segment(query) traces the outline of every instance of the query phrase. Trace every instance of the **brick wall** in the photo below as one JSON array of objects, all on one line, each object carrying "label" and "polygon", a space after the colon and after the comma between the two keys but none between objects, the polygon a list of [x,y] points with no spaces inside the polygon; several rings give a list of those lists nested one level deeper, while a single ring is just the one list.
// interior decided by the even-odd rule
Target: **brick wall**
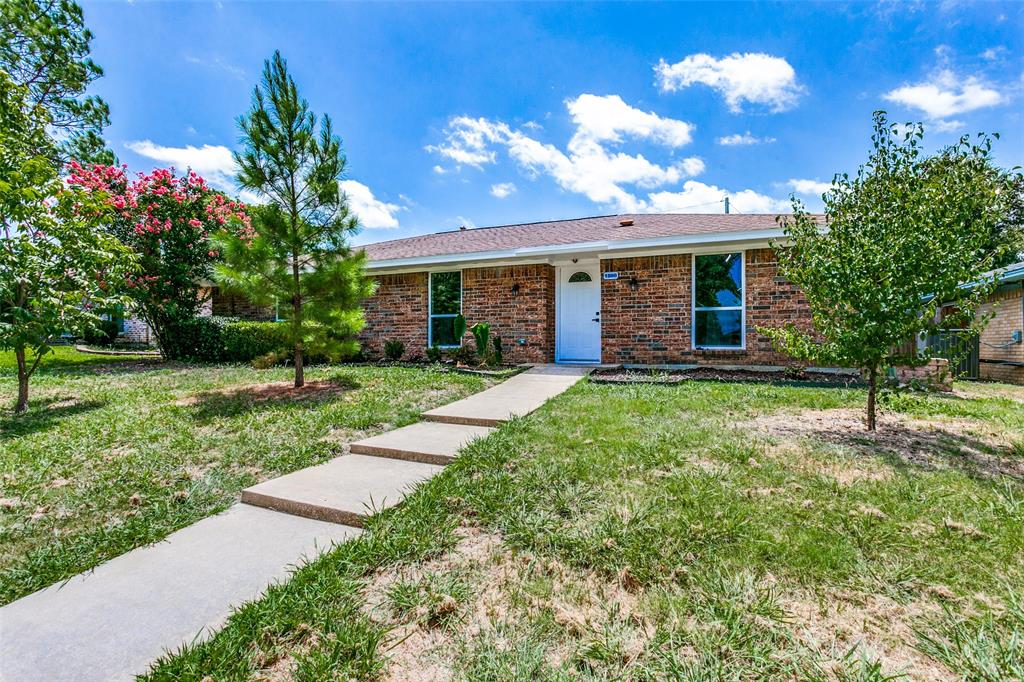
[{"label": "brick wall", "polygon": [[1024,329],[1024,320],[1022,314],[1021,288],[1015,285],[995,292],[981,308],[981,313],[985,315],[992,314],[992,318],[980,336],[981,378],[1012,383],[1024,384],[1024,367],[994,364],[985,360],[1024,362],[1024,344],[1013,344],[1005,348],[992,348],[1010,342],[1013,332]]},{"label": "brick wall", "polygon": [[245,320],[260,321],[274,321],[276,316],[274,306],[264,307],[257,306],[241,296],[224,292],[214,286],[210,302],[200,314],[206,314],[207,309],[214,316],[233,317]]},{"label": "brick wall", "polygon": [[427,344],[428,289],[427,272],[409,273],[377,276],[377,292],[363,303],[366,324],[360,336],[363,352],[370,357],[382,356],[384,342],[394,339],[401,340],[406,346],[406,357],[423,357]]},{"label": "brick wall", "polygon": [[[692,350],[692,288],[692,255],[686,254],[609,259],[602,261],[602,272],[616,271],[620,274],[616,280],[602,280],[602,361],[606,363],[641,364],[784,364],[789,361],[787,357],[772,350],[770,341],[756,332],[755,326],[779,326],[791,321],[804,328],[811,328],[811,318],[806,302],[798,289],[779,276],[777,262],[771,248],[746,251],[746,350]],[[629,287],[633,277],[639,282],[635,291]]]},{"label": "brick wall", "polygon": [[[502,337],[505,362],[553,362],[554,357],[555,297],[555,268],[545,264],[465,269],[463,273],[463,314],[469,327],[478,322],[485,322],[491,324],[491,335]],[[473,343],[471,335],[467,334],[466,343]],[[514,294],[512,288],[517,285],[519,290]]]}]

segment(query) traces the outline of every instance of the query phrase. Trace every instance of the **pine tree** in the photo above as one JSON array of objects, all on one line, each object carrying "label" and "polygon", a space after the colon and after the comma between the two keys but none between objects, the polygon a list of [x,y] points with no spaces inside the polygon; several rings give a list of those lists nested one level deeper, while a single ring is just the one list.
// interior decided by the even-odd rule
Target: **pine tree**
[{"label": "pine tree", "polygon": [[334,133],[329,116],[318,119],[301,96],[278,51],[265,65],[261,83],[254,90],[251,110],[239,120],[244,150],[235,154],[239,185],[258,194],[267,203],[252,210],[255,236],[249,241],[233,235],[221,235],[220,242],[224,263],[215,270],[219,283],[261,305],[278,304],[279,314],[287,320],[294,354],[296,388],[304,384],[304,359],[311,354],[335,358],[353,354],[359,347],[354,337],[364,324],[360,301],[372,293],[372,282],[363,275],[364,253],[351,251],[348,239],[358,231],[357,218],[350,213],[345,195],[338,187],[347,163],[339,139]]}]

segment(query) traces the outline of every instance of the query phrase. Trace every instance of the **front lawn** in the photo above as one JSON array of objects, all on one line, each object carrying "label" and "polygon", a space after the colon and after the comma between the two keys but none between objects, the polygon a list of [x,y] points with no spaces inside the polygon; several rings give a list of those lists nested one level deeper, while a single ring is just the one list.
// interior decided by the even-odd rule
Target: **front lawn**
[{"label": "front lawn", "polygon": [[315,366],[307,370],[308,389],[299,394],[287,390],[291,369],[254,370],[246,366],[191,366],[166,364],[150,359],[88,355],[63,346],[46,358],[32,381],[30,412],[17,417],[10,412],[16,388],[13,354],[0,354],[0,428],[0,603],[4,603],[68,577],[133,548],[152,542],[234,503],[240,490],[256,482],[324,461],[340,453],[350,440],[415,421],[420,411],[472,394],[488,385],[482,378],[419,369]]},{"label": "front lawn", "polygon": [[957,396],[900,396],[890,400],[877,437],[860,430],[864,390],[689,382],[673,386],[608,386],[583,382],[526,419],[517,420],[468,448],[459,459],[400,506],[370,519],[371,532],[334,550],[235,614],[220,634],[159,663],[151,680],[333,679],[590,680],[621,679],[749,680],[1018,679],[1024,674],[1024,409],[1019,388],[965,386]]}]

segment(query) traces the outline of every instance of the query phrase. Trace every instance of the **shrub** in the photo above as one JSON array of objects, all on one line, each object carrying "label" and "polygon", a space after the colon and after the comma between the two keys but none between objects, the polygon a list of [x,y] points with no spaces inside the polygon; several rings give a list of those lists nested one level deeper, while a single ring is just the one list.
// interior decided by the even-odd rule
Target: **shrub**
[{"label": "shrub", "polygon": [[464,345],[453,349],[450,352],[451,359],[457,364],[470,365],[474,365],[478,364],[476,352],[472,347]]},{"label": "shrub", "polygon": [[286,354],[289,344],[287,322],[233,321],[224,325],[222,331],[223,354],[221,359],[232,362],[249,362],[272,353],[278,355]]},{"label": "shrub", "polygon": [[175,321],[167,327],[167,332],[162,351],[165,358],[169,360],[178,360],[218,362],[225,360],[223,333],[225,326],[236,321],[232,318],[209,316],[203,316]]},{"label": "shrub", "polygon": [[85,343],[89,345],[102,346],[110,346],[114,344],[119,334],[119,323],[115,320],[105,320],[98,321],[95,327],[91,326],[87,327],[84,332],[82,337]]},{"label": "shrub", "polygon": [[391,361],[397,361],[401,359],[405,352],[405,345],[401,340],[393,339],[385,342],[383,350],[386,358]]},{"label": "shrub", "polygon": [[470,329],[475,341],[477,354],[481,362],[487,362],[490,331],[490,325],[487,323],[478,323],[473,325]]},{"label": "shrub", "polygon": [[435,344],[427,348],[426,355],[427,360],[432,363],[438,363],[442,362],[443,354],[439,345]]}]

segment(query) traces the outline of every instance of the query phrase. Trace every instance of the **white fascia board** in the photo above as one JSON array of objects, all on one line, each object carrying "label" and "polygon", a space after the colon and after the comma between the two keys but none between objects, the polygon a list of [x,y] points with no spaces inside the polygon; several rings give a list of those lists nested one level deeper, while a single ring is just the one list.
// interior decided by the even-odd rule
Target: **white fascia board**
[{"label": "white fascia board", "polygon": [[469,263],[482,263],[532,258],[542,259],[546,257],[582,253],[598,254],[602,257],[610,257],[615,252],[683,246],[688,247],[750,241],[768,241],[785,237],[782,229],[719,233],[624,240],[608,240],[524,248],[406,258],[367,262],[366,267],[369,272],[416,268],[428,269],[441,266],[454,266]]}]

